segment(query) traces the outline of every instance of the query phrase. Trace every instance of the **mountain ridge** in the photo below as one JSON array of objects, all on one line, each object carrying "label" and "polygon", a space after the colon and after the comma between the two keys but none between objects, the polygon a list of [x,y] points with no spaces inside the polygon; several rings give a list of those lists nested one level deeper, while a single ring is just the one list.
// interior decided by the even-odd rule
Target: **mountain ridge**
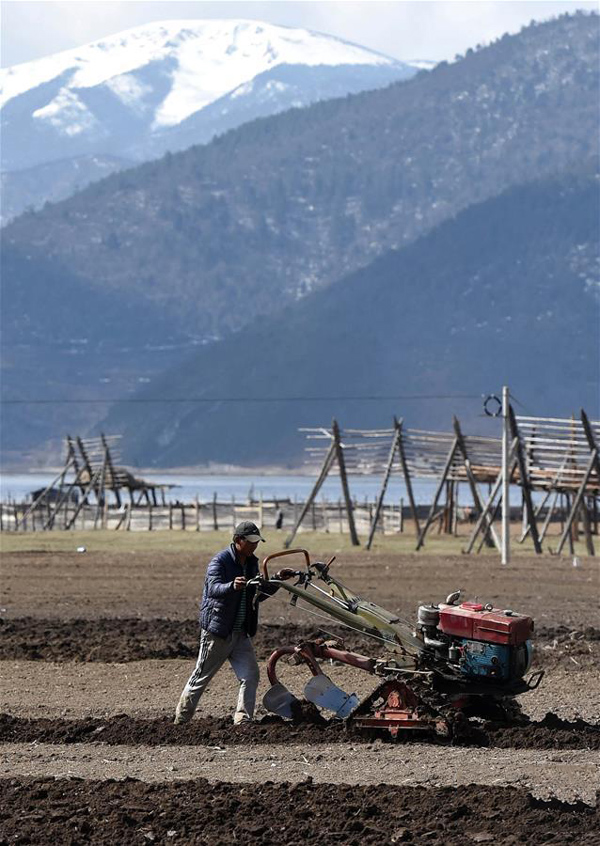
[{"label": "mountain ridge", "polygon": [[[448,429],[454,413],[473,431],[486,431],[479,404],[462,400],[402,402],[401,395],[487,395],[506,383],[530,412],[553,416],[567,415],[583,404],[591,415],[599,413],[599,363],[590,352],[598,341],[600,308],[599,236],[595,224],[600,214],[600,175],[594,162],[587,167],[518,187],[468,209],[402,250],[388,252],[369,266],[255,328],[248,328],[184,361],[135,394],[136,405],[116,404],[98,428],[123,433],[122,450],[129,462],[167,467],[220,460],[235,463],[300,460],[302,443],[297,427],[326,425],[334,415],[344,427],[379,427],[388,425],[393,415],[404,416],[408,426]],[[345,401],[343,397],[391,396],[399,394],[398,402]],[[305,402],[290,404],[276,397],[306,397]]]},{"label": "mountain ridge", "polygon": [[176,320],[188,321],[197,333],[213,337],[240,326],[243,303],[248,316],[273,309],[274,303],[292,301],[366,263],[387,248],[402,246],[459,210],[522,181],[561,169],[596,152],[599,84],[596,20],[575,17],[527,29],[519,36],[510,36],[460,61],[382,90],[356,95],[253,121],[202,146],[109,177],[57,206],[17,220],[3,230],[4,244],[20,243],[68,263],[85,285],[135,289],[141,297],[165,304],[165,287],[171,286],[168,307]]}]

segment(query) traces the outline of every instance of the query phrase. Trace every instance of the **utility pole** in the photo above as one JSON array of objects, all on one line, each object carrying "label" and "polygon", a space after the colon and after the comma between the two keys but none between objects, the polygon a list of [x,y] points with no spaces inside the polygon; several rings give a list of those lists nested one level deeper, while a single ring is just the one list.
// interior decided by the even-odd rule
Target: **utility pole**
[{"label": "utility pole", "polygon": [[502,565],[508,565],[510,561],[510,498],[509,494],[510,482],[509,454],[510,448],[509,391],[508,386],[503,386],[502,393],[502,418],[503,422],[502,441],[502,528],[501,561]]}]

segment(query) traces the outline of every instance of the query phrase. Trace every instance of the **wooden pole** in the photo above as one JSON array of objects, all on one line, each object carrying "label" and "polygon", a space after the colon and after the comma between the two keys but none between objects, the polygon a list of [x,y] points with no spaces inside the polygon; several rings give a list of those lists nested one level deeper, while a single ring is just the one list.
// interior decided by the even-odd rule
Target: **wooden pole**
[{"label": "wooden pole", "polygon": [[369,550],[373,540],[391,473],[396,452],[398,448],[398,444],[400,428],[398,421],[394,420],[394,435],[393,435],[385,471],[375,508],[374,514],[371,521],[368,538],[364,548]]},{"label": "wooden pole", "polygon": [[[495,506],[491,515],[491,520],[492,524],[495,521],[501,506],[501,499],[499,499]],[[477,554],[481,554],[480,553],[483,547],[485,538],[482,533],[482,538],[478,546],[477,550]]]},{"label": "wooden pole", "polygon": [[104,495],[107,463],[106,448],[105,451],[101,470],[100,483],[97,493],[97,501],[94,522],[94,529],[97,529],[97,523],[101,513],[101,509],[104,505],[105,493]]},{"label": "wooden pole", "polygon": [[213,528],[214,532],[219,530],[217,515],[217,493],[216,490],[213,494],[212,506]]},{"label": "wooden pole", "polygon": [[[504,486],[504,467],[498,475],[493,485],[487,502],[477,521],[468,544],[465,550],[465,554],[469,554],[472,550],[476,539],[484,523],[487,519],[500,488]],[[507,477],[510,483],[516,464],[515,454],[517,446],[516,440],[514,438],[507,457]]]},{"label": "wooden pole", "polygon": [[[453,421],[453,425],[458,443],[458,447],[461,453],[475,508],[480,515],[483,510],[483,504],[477,483],[472,470],[464,439],[458,419],[454,416]],[[494,545],[501,552],[501,544],[494,529],[489,513],[485,520],[485,543],[489,546]]]},{"label": "wooden pole", "polygon": [[542,554],[542,549],[538,532],[535,512],[531,496],[531,485],[529,479],[524,455],[515,416],[512,408],[509,404],[508,409],[510,428],[512,432],[512,436],[517,439],[517,450],[516,455],[519,468],[521,485],[523,490],[530,529],[530,533],[532,538],[536,554]]},{"label": "wooden pole", "polygon": [[[91,480],[94,475],[91,464],[84,445],[82,439],[78,436],[76,440],[82,459],[84,467],[88,474],[88,479]],[[89,495],[90,489],[89,484],[86,488],[87,492],[86,496]]]},{"label": "wooden pole", "polygon": [[[598,445],[596,444],[594,434],[588,418],[583,408],[580,411],[583,428],[591,451],[596,449],[596,453],[598,456]],[[593,467],[596,474],[597,485],[600,489],[600,461],[597,457]]]},{"label": "wooden pole", "polygon": [[586,550],[589,556],[594,556],[595,555],[591,529],[591,523],[585,495],[582,498],[580,507],[584,529],[584,533],[586,545]]},{"label": "wooden pole", "polygon": [[411,478],[405,454],[403,432],[403,419],[398,422],[398,452],[407,493],[415,527],[416,537],[420,537],[420,526],[413,491]]},{"label": "wooden pole", "polygon": [[327,510],[327,503],[325,499],[322,503],[322,514],[324,531],[329,534],[329,526]]},{"label": "wooden pole", "polygon": [[459,499],[460,485],[458,481],[455,484],[455,490],[453,502],[452,529],[452,535],[457,537],[458,533],[458,521]]},{"label": "wooden pole", "polygon": [[[301,524],[309,510],[313,501],[326,478],[330,470],[336,455],[335,444],[332,442],[324,460],[323,464],[318,477],[295,522],[291,532],[284,542],[284,547],[289,548],[293,541]],[[295,512],[297,504],[295,499]]]},{"label": "wooden pole", "polygon": [[73,514],[65,528],[68,530],[73,526],[79,513],[85,505],[90,491],[97,482],[101,472],[100,469],[91,475],[90,479],[82,494],[81,498]]},{"label": "wooden pole", "polygon": [[[47,494],[54,486],[57,481],[65,476],[71,464],[70,460],[61,471],[35,500],[33,500],[31,504],[22,517],[23,520],[40,505],[42,505],[46,502],[45,498]],[[17,524],[14,529],[17,530],[18,526]]]},{"label": "wooden pole", "polygon": [[[73,484],[67,487],[66,492],[62,493],[57,502],[53,513],[50,517],[48,522],[43,528],[52,528],[53,526],[59,510],[62,504],[67,501],[70,494],[75,488],[79,486],[78,484],[83,468],[78,468]],[[65,514],[65,518],[63,522],[63,529],[67,530],[69,523],[68,518]],[[73,463],[74,469],[78,466],[75,460]],[[61,491],[62,489],[62,483],[61,485]]]},{"label": "wooden pole", "polygon": [[502,393],[502,417],[503,421],[502,436],[502,531],[501,554],[501,561],[503,565],[507,565],[510,561],[510,485],[508,471],[508,458],[510,434],[509,403],[509,391],[507,386],[503,386]]},{"label": "wooden pole", "polygon": [[598,451],[595,447],[591,453],[589,461],[581,483],[576,495],[568,517],[566,521],[565,528],[557,549],[557,554],[560,554],[568,535],[570,536],[570,530],[577,511],[583,498],[588,481],[594,468],[595,464],[598,459]]},{"label": "wooden pole", "polygon": [[444,534],[452,534],[453,526],[454,498],[455,483],[452,479],[446,483],[446,508],[444,516]]},{"label": "wooden pole", "polygon": [[438,501],[451,466],[453,462],[458,446],[458,437],[455,437],[447,457],[443,472],[434,496],[434,499],[430,508],[429,514],[424,525],[419,534],[416,548],[417,552],[423,545],[428,530],[436,515],[436,510]]},{"label": "wooden pole", "polygon": [[110,487],[115,495],[116,503],[119,509],[121,506],[121,499],[113,466],[108,443],[104,434],[102,432],[101,436],[101,440],[105,448],[105,452],[111,483]]},{"label": "wooden pole", "polygon": [[551,504],[548,508],[547,512],[540,534],[540,542],[543,542],[551,521],[552,516],[560,495],[558,490],[554,492],[554,497]]},{"label": "wooden pole", "polygon": [[332,424],[332,429],[335,452],[338,464],[343,495],[345,503],[348,519],[350,537],[352,545],[356,546],[360,545],[355,526],[352,503],[351,501],[346,470],[342,444],[341,443],[339,426],[334,418]]},{"label": "wooden pole", "polygon": [[[571,512],[571,497],[569,493],[565,493],[564,498],[565,507],[564,508],[564,524],[566,525],[568,519]],[[574,555],[574,539],[571,525],[569,525],[569,529],[567,533],[570,555]]]},{"label": "wooden pole", "polygon": [[[516,540],[519,544],[523,543],[530,531],[530,527],[527,518],[524,496],[522,499],[523,505],[523,527],[521,536]],[[541,516],[542,511],[553,492],[550,488],[545,494],[542,500],[536,508],[535,513],[536,519]],[[540,539],[541,541],[541,534]]]},{"label": "wooden pole", "polygon": [[121,514],[114,528],[115,531],[119,530],[121,526],[125,524],[126,519],[127,515],[127,507],[122,506],[121,510]]}]

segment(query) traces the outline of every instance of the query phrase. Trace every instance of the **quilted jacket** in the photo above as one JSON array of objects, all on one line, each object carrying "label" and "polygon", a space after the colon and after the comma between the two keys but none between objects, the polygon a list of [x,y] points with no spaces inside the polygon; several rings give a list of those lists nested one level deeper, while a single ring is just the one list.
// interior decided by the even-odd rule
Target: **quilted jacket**
[{"label": "quilted jacket", "polygon": [[[234,546],[232,543],[229,547],[217,553],[208,565],[200,608],[199,620],[201,628],[210,632],[218,637],[227,638],[233,630],[237,612],[242,596],[242,591],[235,591],[233,585],[235,577],[245,576],[248,581],[258,575],[258,557],[252,556],[247,557],[244,568],[237,560]],[[251,585],[246,588],[246,612],[245,631],[251,638],[256,633],[258,618],[258,607],[255,601],[256,586]],[[266,585],[261,591],[258,597],[259,603],[278,590],[278,585]]]}]

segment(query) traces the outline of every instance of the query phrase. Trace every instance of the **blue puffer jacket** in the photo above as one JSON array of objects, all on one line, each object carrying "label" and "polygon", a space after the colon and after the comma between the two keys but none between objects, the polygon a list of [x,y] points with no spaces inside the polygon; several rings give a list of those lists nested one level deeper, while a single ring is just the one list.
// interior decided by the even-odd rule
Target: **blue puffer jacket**
[{"label": "blue puffer jacket", "polygon": [[[229,547],[217,553],[208,565],[200,608],[199,620],[201,628],[219,637],[225,638],[232,632],[243,591],[235,591],[233,585],[234,578],[244,575],[248,581],[258,575],[258,558],[254,556],[247,557],[244,569],[237,560],[234,547],[232,543]],[[246,590],[246,632],[251,638],[257,632],[258,608],[255,602],[256,586],[248,586]],[[257,601],[262,601],[277,591],[278,585],[266,585],[261,591]]]}]

